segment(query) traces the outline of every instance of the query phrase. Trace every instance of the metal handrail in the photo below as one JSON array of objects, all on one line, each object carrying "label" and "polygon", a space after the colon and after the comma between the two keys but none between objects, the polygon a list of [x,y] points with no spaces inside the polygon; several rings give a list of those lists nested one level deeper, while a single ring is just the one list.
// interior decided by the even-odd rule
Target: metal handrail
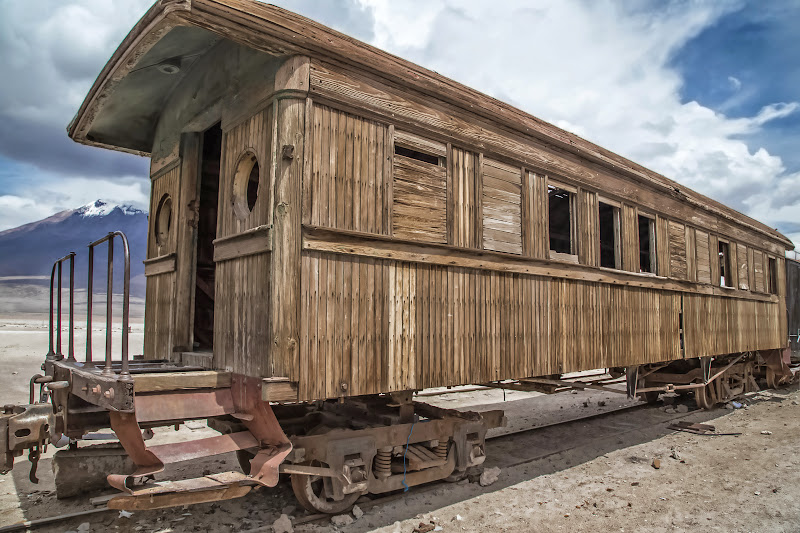
[{"label": "metal handrail", "polygon": [[92,344],[91,339],[93,270],[94,248],[104,242],[108,242],[107,283],[106,334],[105,365],[101,374],[114,374],[112,367],[112,338],[111,334],[112,324],[113,290],[113,261],[114,239],[118,235],[123,242],[124,256],[123,313],[122,322],[122,344],[121,349],[122,359],[120,379],[131,379],[129,368],[128,349],[129,310],[130,288],[130,251],[127,238],[122,231],[113,231],[102,238],[89,244],[88,286],[87,291],[87,332],[86,365],[92,365]]},{"label": "metal handrail", "polygon": [[[63,354],[61,350],[62,310],[62,262],[69,260],[70,266],[69,323],[69,335],[68,360],[74,361],[74,289],[74,264],[75,252],[70,252],[69,254],[55,261],[51,270],[50,287],[49,332],[49,350],[47,356],[47,360],[59,360],[63,359]],[[58,274],[57,331],[55,351],[53,336],[54,289],[56,270]]]}]

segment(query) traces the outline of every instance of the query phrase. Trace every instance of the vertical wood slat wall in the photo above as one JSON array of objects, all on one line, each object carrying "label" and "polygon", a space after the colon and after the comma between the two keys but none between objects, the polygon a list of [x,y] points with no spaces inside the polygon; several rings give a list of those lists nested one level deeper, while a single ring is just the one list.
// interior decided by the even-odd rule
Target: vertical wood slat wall
[{"label": "vertical wood slat wall", "polygon": [[598,266],[600,262],[598,199],[597,194],[592,191],[581,189],[578,195],[578,257],[580,263],[592,266]]},{"label": "vertical wood slat wall", "polygon": [[636,272],[640,272],[639,257],[638,213],[638,209],[634,206],[623,204],[621,209],[620,218],[621,232],[622,269],[627,271]]},{"label": "vertical wood slat wall", "polygon": [[[216,262],[215,281],[214,348],[215,367],[249,375],[264,375],[268,367],[271,346],[269,329],[270,305],[270,271],[271,253],[265,252]],[[273,107],[270,106],[263,111],[223,132],[217,227],[217,238],[231,237],[251,229],[269,224],[272,199],[270,173],[272,158]],[[238,218],[233,209],[233,179],[240,157],[250,149],[257,155],[260,173],[257,199],[250,214],[243,219]]]},{"label": "vertical wood slat wall", "polygon": [[[302,256],[300,376],[313,376],[299,383],[300,399],[326,398],[470,383],[675,359],[682,357],[678,331],[682,293],[421,263],[413,263],[355,255],[304,250]],[[489,249],[539,258],[547,258],[547,177],[448,145],[444,165],[433,165],[395,154],[390,141],[381,147],[393,165],[373,182],[386,183],[391,192],[368,187],[363,194],[372,194],[376,212],[381,205],[390,212],[391,227],[361,226],[360,231],[389,233],[399,239],[450,244],[464,248]],[[746,349],[753,344],[780,344],[776,304],[691,295],[684,300],[687,352],[717,355]],[[694,280],[702,269],[710,281],[709,234],[657,215],[655,227],[658,275]],[[345,191],[353,183],[372,183],[361,172],[374,167],[370,161],[364,166],[355,165],[344,180],[326,171],[312,172],[310,212],[303,215],[307,223],[339,229],[360,229],[335,213],[352,197]],[[349,153],[349,136],[325,134],[326,112],[349,131],[361,119],[315,104],[312,161],[314,170],[330,164],[326,159]],[[597,242],[597,193],[580,189],[578,203],[579,252],[581,264],[591,264],[597,249],[586,244]],[[638,209],[622,204],[621,223],[625,267],[638,272]],[[391,129],[375,124],[378,135],[391,139]],[[751,324],[753,317],[766,317],[760,330]],[[715,313],[710,326],[701,320],[703,313]],[[505,231],[504,239],[492,239],[492,231]],[[332,139],[344,139],[344,152]],[[717,339],[720,335],[734,335],[725,341]],[[522,220],[530,220],[530,228],[523,227]]]},{"label": "vertical wood slat wall", "polygon": [[479,218],[480,216],[481,206],[479,194],[480,169],[480,159],[475,153],[454,147],[450,151],[449,162],[451,179],[448,191],[450,208],[453,214],[450,228],[451,236],[449,243],[455,246],[465,248],[480,248],[482,231]]},{"label": "vertical wood slat wall", "polygon": [[313,109],[311,141],[311,184],[307,189],[311,197],[303,202],[310,207],[304,215],[306,224],[385,235],[389,233],[384,206],[387,189],[387,181],[391,175],[388,163],[391,159],[391,148],[388,137],[388,129],[385,125],[324,106],[316,104]]},{"label": "vertical wood slat wall", "polygon": [[[172,354],[172,338],[174,314],[176,273],[172,271],[148,276],[146,285],[145,328],[144,355],[146,359],[169,359]],[[151,259],[176,252],[177,211],[180,207],[179,194],[180,165],[153,179],[151,187],[150,215],[148,222],[148,234],[147,257]],[[169,230],[169,238],[159,243],[155,237],[155,229],[157,209],[164,195],[169,195],[172,201],[172,223]]]}]

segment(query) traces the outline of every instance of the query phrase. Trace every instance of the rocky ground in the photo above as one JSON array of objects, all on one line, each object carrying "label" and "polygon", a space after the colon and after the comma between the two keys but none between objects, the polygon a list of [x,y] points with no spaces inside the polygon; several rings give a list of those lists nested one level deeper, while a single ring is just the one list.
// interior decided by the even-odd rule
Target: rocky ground
[{"label": "rocky ground", "polygon": [[[720,408],[710,412],[695,411],[691,399],[671,406],[637,409],[506,436],[501,434],[606,412],[631,405],[623,395],[593,392],[547,396],[492,390],[428,397],[423,400],[447,407],[506,410],[510,426],[492,433],[500,437],[488,441],[485,482],[430,485],[376,504],[364,497],[356,514],[301,524],[309,515],[298,509],[288,484],[252,493],[239,500],[174,509],[131,513],[107,512],[59,522],[39,531],[117,531],[121,532],[258,531],[289,530],[288,518],[295,521],[294,531],[394,532],[433,531],[691,531],[800,531],[800,491],[800,391],[797,386],[748,395],[741,409]],[[52,446],[40,464],[40,485],[28,482],[28,463],[22,458],[9,475],[0,478],[0,525],[94,508],[85,496],[63,501],[55,498],[51,466]],[[0,399],[5,403],[26,401],[28,376],[36,371],[47,343],[46,327],[40,317],[0,317]],[[238,469],[235,456],[225,455],[167,469],[161,479],[200,476],[202,472]],[[159,429],[153,443],[197,438],[211,433],[202,423],[191,423],[179,430]],[[721,436],[695,435],[666,428],[676,418],[714,425]],[[140,344],[141,325],[135,323],[132,338]]]}]

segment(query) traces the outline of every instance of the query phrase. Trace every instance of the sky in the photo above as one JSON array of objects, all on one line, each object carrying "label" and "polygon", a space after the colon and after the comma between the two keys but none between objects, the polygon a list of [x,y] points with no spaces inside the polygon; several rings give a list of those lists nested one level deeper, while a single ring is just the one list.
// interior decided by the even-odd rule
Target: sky
[{"label": "sky", "polygon": [[[633,160],[778,229],[800,245],[800,61],[795,33],[800,24],[800,1],[719,0],[507,0],[501,3],[474,0],[276,0],[272,1],[486,93]],[[149,195],[148,159],[79,145],[68,139],[65,129],[106,61],[152,0],[0,0],[0,231],[102,198],[146,209]]]}]

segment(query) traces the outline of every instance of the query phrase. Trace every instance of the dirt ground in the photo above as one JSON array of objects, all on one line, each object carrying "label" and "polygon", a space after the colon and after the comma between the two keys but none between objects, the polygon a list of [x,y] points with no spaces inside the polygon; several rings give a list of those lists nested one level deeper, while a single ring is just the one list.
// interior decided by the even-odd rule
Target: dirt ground
[{"label": "dirt ground", "polygon": [[[295,526],[297,532],[343,531],[357,533],[370,531],[411,533],[420,523],[434,522],[438,531],[640,531],[800,531],[800,391],[796,385],[784,389],[753,394],[744,399],[745,408],[696,411],[692,400],[595,416],[634,404],[621,395],[596,392],[566,393],[549,396],[494,390],[449,394],[418,399],[448,407],[479,410],[505,409],[510,426],[493,431],[487,445],[486,469],[500,467],[499,480],[488,486],[467,482],[417,487],[391,501],[373,505],[363,498],[364,515],[347,526],[335,527],[327,520]],[[268,531],[283,512],[300,521],[308,514],[298,508],[287,483],[273,489],[260,490],[238,500],[168,510],[137,512],[125,518],[115,511],[66,521],[37,531],[181,532],[186,531]],[[0,316],[0,402],[26,403],[28,377],[37,371],[47,347],[46,321],[37,316]],[[28,482],[28,462],[21,457],[11,474],[0,477],[0,525],[93,508],[86,497],[60,501],[55,498],[51,468],[52,446],[39,465],[40,485]],[[174,479],[239,468],[234,455],[229,454],[170,468],[158,479]],[[199,438],[213,434],[203,423],[190,423],[178,430],[158,429],[153,443]],[[703,436],[669,430],[667,424],[676,419],[713,424],[719,433],[737,433],[741,435]],[[133,324],[132,346],[141,342],[141,323]],[[687,414],[675,411],[678,405],[691,409]],[[548,426],[534,431],[520,431],[530,427]],[[652,467],[654,458],[660,460],[660,469]],[[571,419],[579,419],[562,425],[549,425]],[[94,339],[95,346],[103,347],[102,339]]]}]

